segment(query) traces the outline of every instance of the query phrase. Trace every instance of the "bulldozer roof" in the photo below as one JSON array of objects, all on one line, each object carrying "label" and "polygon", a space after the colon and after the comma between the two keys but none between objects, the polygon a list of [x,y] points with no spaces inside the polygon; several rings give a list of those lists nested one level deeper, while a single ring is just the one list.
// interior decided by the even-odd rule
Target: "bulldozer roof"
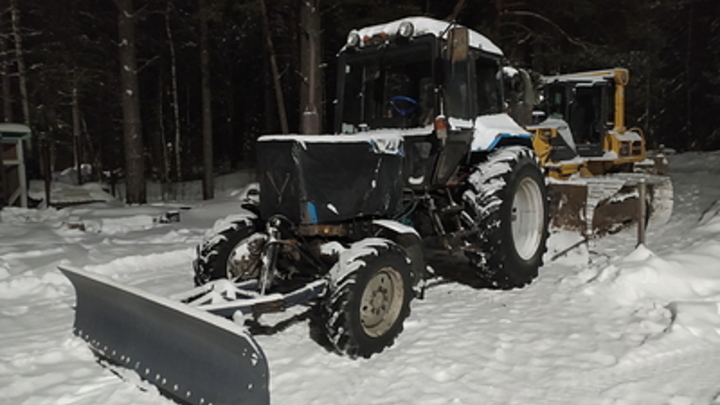
[{"label": "bulldozer roof", "polygon": [[547,83],[558,82],[604,82],[613,80],[625,86],[629,80],[629,73],[627,69],[623,68],[613,68],[611,69],[599,70],[573,73],[551,76],[545,76],[543,80]]},{"label": "bulldozer roof", "polygon": [[[413,38],[428,35],[433,35],[438,38],[447,39],[450,28],[463,27],[458,24],[434,19],[426,17],[409,17],[386,23],[352,30],[348,36],[348,42],[346,46],[356,46],[361,47],[373,44],[379,39],[383,41],[398,37]],[[468,29],[468,36],[469,46],[497,56],[503,56],[502,50],[486,37],[473,30]]]}]

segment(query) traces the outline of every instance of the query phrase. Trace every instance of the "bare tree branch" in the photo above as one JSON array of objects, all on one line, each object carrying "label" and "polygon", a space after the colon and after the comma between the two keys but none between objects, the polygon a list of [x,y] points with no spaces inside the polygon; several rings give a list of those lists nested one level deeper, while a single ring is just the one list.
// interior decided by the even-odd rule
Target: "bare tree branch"
[{"label": "bare tree branch", "polygon": [[466,1],[467,0],[459,0],[456,4],[451,15],[446,18],[446,21],[452,22],[456,21],[457,18],[459,14],[463,9],[465,7]]},{"label": "bare tree branch", "polygon": [[136,73],[139,73],[144,69],[150,65],[155,61],[160,58],[161,54],[157,54],[150,59],[143,63],[143,65],[138,68],[137,67]]},{"label": "bare tree branch", "polygon": [[587,49],[588,45],[587,43],[578,39],[574,38],[561,28],[558,24],[546,17],[540,14],[534,12],[528,11],[504,11],[503,14],[508,15],[519,16],[532,17],[540,20],[552,26],[564,36],[569,42],[573,44],[581,47]]}]

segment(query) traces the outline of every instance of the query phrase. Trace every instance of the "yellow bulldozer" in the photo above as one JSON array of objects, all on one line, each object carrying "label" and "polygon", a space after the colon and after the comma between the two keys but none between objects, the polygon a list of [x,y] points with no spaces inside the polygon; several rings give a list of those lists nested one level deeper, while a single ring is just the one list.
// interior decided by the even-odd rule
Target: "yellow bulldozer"
[{"label": "yellow bulldozer", "polygon": [[[550,203],[553,210],[552,223],[553,227],[580,231],[584,235],[600,235],[617,232],[637,222],[640,212],[646,212],[644,222],[663,223],[669,219],[673,203],[673,186],[666,174],[668,167],[662,153],[648,160],[646,140],[642,129],[625,127],[625,88],[629,81],[629,71],[623,68],[612,69],[548,76],[541,78],[539,108],[534,114],[538,123],[526,126],[532,135],[534,149],[548,176]],[[646,192],[641,210],[639,188],[641,181],[646,184]]]}]

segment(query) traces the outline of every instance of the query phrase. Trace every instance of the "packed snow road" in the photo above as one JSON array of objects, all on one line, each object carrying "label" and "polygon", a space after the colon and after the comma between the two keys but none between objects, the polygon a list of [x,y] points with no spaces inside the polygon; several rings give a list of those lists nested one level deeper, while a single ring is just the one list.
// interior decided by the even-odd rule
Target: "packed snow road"
[{"label": "packed snow road", "polygon": [[[543,267],[535,283],[521,290],[504,291],[477,289],[457,283],[433,283],[424,300],[415,300],[406,327],[392,347],[368,360],[353,360],[330,353],[314,328],[315,316],[311,310],[295,309],[289,314],[264,317],[265,328],[253,327],[270,364],[272,402],[276,404],[563,404],[720,404],[720,199],[720,153],[674,155],[670,165],[676,193],[675,210],[669,223],[649,231],[647,244],[636,249],[633,230],[594,241]],[[135,207],[107,204],[54,211],[3,210],[0,226],[0,404],[51,404],[106,405],[171,403],[154,389],[131,372],[99,365],[83,341],[72,335],[74,290],[56,268],[60,260],[164,296],[191,287],[194,246],[215,220],[237,209],[231,192],[211,203],[192,202],[182,207],[157,206]],[[168,210],[181,208],[181,222],[161,225],[152,220]],[[556,235],[551,243],[561,243],[567,235]]]}]

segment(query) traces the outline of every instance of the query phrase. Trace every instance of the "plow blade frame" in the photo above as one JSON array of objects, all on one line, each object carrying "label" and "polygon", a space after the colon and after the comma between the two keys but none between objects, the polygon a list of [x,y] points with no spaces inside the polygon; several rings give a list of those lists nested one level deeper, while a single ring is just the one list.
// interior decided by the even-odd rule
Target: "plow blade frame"
[{"label": "plow blade frame", "polygon": [[65,266],[59,266],[61,270],[74,286],[77,298],[74,333],[88,342],[94,352],[111,363],[135,370],[142,378],[157,386],[163,393],[180,402],[197,405],[221,404],[254,405],[269,405],[269,372],[265,355],[252,337],[244,328],[228,320],[163,297],[156,296],[97,275]]},{"label": "plow blade frame", "polygon": [[646,202],[647,210],[646,214],[647,226],[664,224],[669,220],[673,205],[673,187],[669,177],[644,174],[628,173],[620,173],[601,177],[589,177],[578,182],[568,181],[560,181],[549,184],[548,190],[552,214],[551,227],[575,231],[583,235],[601,236],[621,230],[636,224],[640,213],[638,186],[640,179],[645,179],[647,189]]}]

